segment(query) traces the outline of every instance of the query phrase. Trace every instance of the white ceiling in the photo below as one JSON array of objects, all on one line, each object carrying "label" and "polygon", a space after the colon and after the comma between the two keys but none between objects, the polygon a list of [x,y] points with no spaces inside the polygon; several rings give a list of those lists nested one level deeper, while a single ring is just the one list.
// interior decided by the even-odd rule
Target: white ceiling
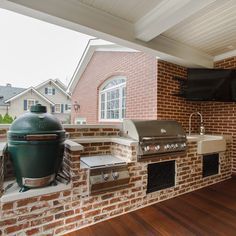
[{"label": "white ceiling", "polygon": [[156,5],[160,4],[163,0],[107,0],[109,1],[103,0],[73,0],[75,1],[79,1],[79,2],[90,6],[98,9],[105,12],[128,21],[129,22],[134,23],[139,20],[142,16],[146,14],[153,9]]},{"label": "white ceiling", "polygon": [[178,41],[196,48],[214,56],[236,49],[236,0],[221,0],[213,3],[201,10],[196,13],[163,33],[163,35],[167,37]]},{"label": "white ceiling", "polygon": [[138,50],[144,51],[161,58],[182,65],[200,67],[213,67],[214,58],[223,58],[225,54],[230,55],[236,55],[236,0],[39,0],[0,0],[0,7],[1,7],[69,28],[128,47]]}]

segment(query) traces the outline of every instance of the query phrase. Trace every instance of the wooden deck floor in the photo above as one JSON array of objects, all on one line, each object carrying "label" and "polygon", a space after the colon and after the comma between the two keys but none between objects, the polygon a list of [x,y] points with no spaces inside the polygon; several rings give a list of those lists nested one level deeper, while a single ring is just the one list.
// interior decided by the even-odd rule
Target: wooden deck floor
[{"label": "wooden deck floor", "polygon": [[231,179],[194,192],[190,193],[159,203],[144,208],[94,225],[66,235],[69,236],[145,236],[168,235],[181,235],[179,236],[203,235],[216,236],[214,235],[236,236],[236,178]]}]

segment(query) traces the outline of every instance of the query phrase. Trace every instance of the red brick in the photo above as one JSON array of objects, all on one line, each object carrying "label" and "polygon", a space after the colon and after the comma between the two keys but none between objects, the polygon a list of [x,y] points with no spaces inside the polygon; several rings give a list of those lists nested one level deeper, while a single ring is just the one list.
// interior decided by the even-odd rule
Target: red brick
[{"label": "red brick", "polygon": [[9,219],[5,220],[1,220],[0,223],[0,227],[2,227],[15,224],[16,223],[16,219]]},{"label": "red brick", "polygon": [[50,222],[51,221],[53,220],[53,216],[47,216],[49,217],[45,217],[38,219],[37,217],[35,220],[31,221],[31,226],[35,226]]},{"label": "red brick", "polygon": [[68,211],[62,212],[55,215],[55,219],[59,219],[64,218],[68,216],[70,216],[74,214],[74,210],[70,210]]},{"label": "red brick", "polygon": [[27,229],[25,228],[29,227],[29,223],[28,222],[23,224],[11,226],[6,228],[5,231],[7,234],[11,234],[15,232],[20,231],[22,229]]},{"label": "red brick", "polygon": [[13,209],[13,202],[8,202],[10,203],[4,203],[2,207],[2,210],[9,210]]},{"label": "red brick", "polygon": [[40,201],[47,201],[51,200],[56,199],[60,196],[60,193],[53,193],[55,194],[44,195],[40,197]]},{"label": "red brick", "polygon": [[87,218],[100,214],[101,210],[99,208],[98,210],[90,211],[92,212],[85,213],[85,218]]},{"label": "red brick", "polygon": [[51,223],[44,226],[43,225],[43,230],[46,231],[50,229],[53,229],[59,226],[63,225],[63,220],[59,220],[61,221],[53,222]]},{"label": "red brick", "polygon": [[26,231],[26,235],[30,235],[28,236],[33,235],[39,235],[39,228],[33,228],[35,229],[31,229]]},{"label": "red brick", "polygon": [[79,221],[81,218],[82,220],[82,215],[78,215],[76,216],[75,216],[65,219],[65,222],[66,224]]},{"label": "red brick", "polygon": [[33,198],[29,198],[17,201],[17,207],[27,206],[25,205],[33,203],[37,202],[38,198],[37,200],[37,197]]}]

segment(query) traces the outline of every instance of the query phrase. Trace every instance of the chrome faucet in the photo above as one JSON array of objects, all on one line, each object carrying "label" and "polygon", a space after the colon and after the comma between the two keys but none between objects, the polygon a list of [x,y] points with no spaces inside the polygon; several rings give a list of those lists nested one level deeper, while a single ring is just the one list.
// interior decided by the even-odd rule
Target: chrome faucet
[{"label": "chrome faucet", "polygon": [[200,135],[204,135],[205,133],[205,127],[203,125],[203,118],[200,112],[194,112],[196,113],[191,113],[189,119],[189,135],[191,135],[191,119],[194,114],[201,116],[200,117]]}]

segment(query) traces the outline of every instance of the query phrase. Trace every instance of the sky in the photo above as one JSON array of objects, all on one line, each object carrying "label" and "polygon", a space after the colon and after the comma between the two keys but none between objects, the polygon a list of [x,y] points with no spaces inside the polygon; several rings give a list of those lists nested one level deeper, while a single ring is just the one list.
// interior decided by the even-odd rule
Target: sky
[{"label": "sky", "polygon": [[0,85],[6,85],[6,83],[10,83],[13,87],[21,87],[26,88],[31,86],[35,86],[48,79],[60,79],[67,86],[71,78],[81,57],[87,43],[89,39],[93,37],[71,30],[51,24],[29,17],[12,12],[4,9],[0,9]]}]

